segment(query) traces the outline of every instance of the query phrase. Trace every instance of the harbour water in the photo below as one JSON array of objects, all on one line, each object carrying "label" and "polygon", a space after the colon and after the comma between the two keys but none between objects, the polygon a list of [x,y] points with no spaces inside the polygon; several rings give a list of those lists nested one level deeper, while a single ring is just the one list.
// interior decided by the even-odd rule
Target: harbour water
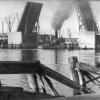
[{"label": "harbour water", "polygon": [[[46,65],[50,68],[71,79],[72,79],[72,75],[70,67],[68,64],[68,58],[73,56],[77,56],[79,60],[79,61],[88,63],[92,65],[95,65],[95,51],[93,50],[76,50],[72,51],[64,50],[51,50],[41,49],[27,50],[23,50],[17,49],[19,50],[11,49],[0,49],[0,61],[29,61],[40,60],[40,62]],[[4,85],[11,86],[23,87],[26,90],[30,90],[30,87],[29,87],[27,75],[18,75],[20,74],[16,75],[17,74],[13,75],[12,74],[10,75],[2,75],[4,74],[0,75],[0,79],[2,84]],[[53,80],[54,86],[58,92],[58,93],[62,95],[69,96],[73,95],[73,90],[71,88],[64,86],[64,85]]]}]

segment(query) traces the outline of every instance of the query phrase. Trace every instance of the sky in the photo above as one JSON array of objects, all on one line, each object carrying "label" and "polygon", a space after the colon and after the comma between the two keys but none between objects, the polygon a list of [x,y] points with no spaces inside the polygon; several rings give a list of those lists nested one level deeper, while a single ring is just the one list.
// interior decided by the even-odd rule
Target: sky
[{"label": "sky", "polygon": [[[80,38],[79,40],[81,44],[82,44],[86,43],[85,44],[93,46],[94,44],[93,45],[94,37],[93,39],[94,35],[95,34],[91,34],[88,32],[79,32],[79,26],[77,14],[76,10],[74,5],[72,4],[70,8],[67,4],[65,7],[65,8],[67,7],[68,8],[67,12],[66,10],[66,9],[60,11],[60,13],[59,12],[58,6],[59,7],[63,7],[64,9],[64,4],[65,0],[60,0],[62,1],[58,0],[32,0],[29,1],[35,2],[43,3],[43,6],[41,11],[39,20],[40,28],[40,34],[54,34],[54,30],[55,30],[52,24],[52,23],[56,23],[57,22],[56,20],[60,21],[59,20],[60,17],[63,17],[59,15],[63,15],[65,14],[61,14],[61,12],[65,12],[66,11],[66,12],[66,16],[63,16],[64,19],[63,18],[63,22],[60,27],[60,32],[63,37],[68,37],[68,30],[69,28],[72,35],[72,37],[76,37]],[[0,32],[2,32],[2,22],[4,22],[4,32],[6,32],[8,31],[7,26],[7,22],[6,24],[5,18],[7,19],[10,15],[12,22],[15,16],[15,19],[12,29],[13,32],[16,31],[16,30],[18,26],[18,19],[20,20],[23,10],[27,1],[28,1],[30,0],[4,0],[0,0]],[[93,9],[93,14],[95,15],[98,26],[100,26],[100,2],[98,1],[91,1],[90,4],[91,2],[92,11]],[[59,16],[57,20],[57,18],[57,11],[58,9]],[[69,15],[67,13],[68,13],[71,12]],[[17,19],[17,15],[18,13],[18,17]],[[84,42],[88,41],[87,42],[87,43]],[[59,3],[57,2],[60,1]]]}]

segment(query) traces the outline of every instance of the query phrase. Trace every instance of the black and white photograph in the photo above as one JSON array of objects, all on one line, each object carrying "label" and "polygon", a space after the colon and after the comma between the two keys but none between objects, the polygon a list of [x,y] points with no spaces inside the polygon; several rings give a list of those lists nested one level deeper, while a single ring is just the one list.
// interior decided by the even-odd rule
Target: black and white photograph
[{"label": "black and white photograph", "polygon": [[98,0],[0,0],[0,100],[100,100],[100,1]]}]

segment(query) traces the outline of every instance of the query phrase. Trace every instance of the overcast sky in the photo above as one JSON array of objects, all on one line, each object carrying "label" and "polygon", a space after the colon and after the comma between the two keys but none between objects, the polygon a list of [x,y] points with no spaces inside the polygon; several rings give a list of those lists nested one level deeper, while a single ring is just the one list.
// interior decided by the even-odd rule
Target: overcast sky
[{"label": "overcast sky", "polygon": [[[16,19],[14,23],[12,31],[16,31],[16,28],[18,24],[18,20],[16,15],[17,12],[20,20],[20,16],[21,17],[26,1],[28,0],[0,0],[0,32],[2,32],[2,22],[4,22],[5,32],[7,32],[7,25],[5,21],[5,16],[6,18],[10,16],[11,16],[11,20],[13,20],[13,15],[14,17],[15,15]],[[45,33],[50,34],[54,34],[54,31],[51,24],[52,22],[52,20],[54,16],[55,9],[57,9],[57,0],[32,0],[30,1],[36,2],[43,3],[42,11],[41,12],[39,22],[40,20],[40,33],[43,34]],[[79,33],[78,20],[76,10],[73,5],[73,9],[71,14],[69,18],[63,22],[65,23],[62,24],[61,31],[62,35],[64,36],[68,36],[67,32],[67,28],[69,28],[72,34],[72,37],[79,37]],[[96,16],[96,20],[97,20],[99,27],[100,25],[100,2],[98,1],[92,1],[91,3],[93,10],[94,15]],[[91,36],[87,36],[90,37],[91,37],[90,41],[90,43],[92,39],[93,41],[93,33]],[[87,37],[84,35],[84,36],[82,35],[83,38]],[[62,1],[63,3],[63,0]],[[81,38],[81,35],[80,36]]]}]

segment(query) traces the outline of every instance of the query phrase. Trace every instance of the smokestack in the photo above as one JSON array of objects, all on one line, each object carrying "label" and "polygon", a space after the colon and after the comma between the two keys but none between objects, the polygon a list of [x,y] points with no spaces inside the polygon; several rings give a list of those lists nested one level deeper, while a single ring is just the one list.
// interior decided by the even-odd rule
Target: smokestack
[{"label": "smokestack", "polygon": [[58,30],[56,30],[55,33],[55,39],[58,39]]},{"label": "smokestack", "polygon": [[58,30],[59,38],[61,37],[60,30]]}]

